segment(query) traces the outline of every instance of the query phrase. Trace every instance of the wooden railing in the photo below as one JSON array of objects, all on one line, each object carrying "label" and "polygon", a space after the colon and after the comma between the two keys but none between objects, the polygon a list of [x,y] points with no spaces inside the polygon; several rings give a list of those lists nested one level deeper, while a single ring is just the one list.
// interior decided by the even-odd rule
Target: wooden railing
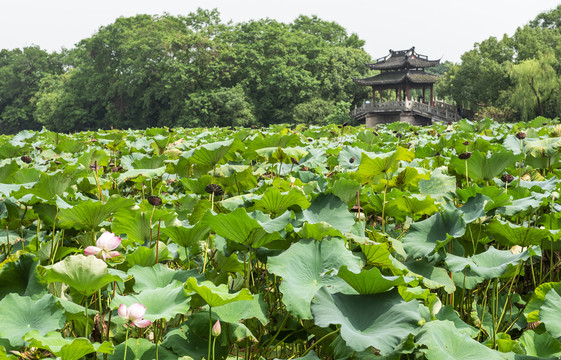
[{"label": "wooden railing", "polygon": [[457,121],[461,119],[457,112],[457,108],[453,105],[442,101],[436,100],[432,106],[428,103],[424,103],[413,100],[407,100],[403,101],[393,101],[371,102],[365,102],[360,106],[351,111],[351,116],[358,119],[363,117],[368,113],[380,113],[396,111],[406,111],[411,112],[439,121]]}]

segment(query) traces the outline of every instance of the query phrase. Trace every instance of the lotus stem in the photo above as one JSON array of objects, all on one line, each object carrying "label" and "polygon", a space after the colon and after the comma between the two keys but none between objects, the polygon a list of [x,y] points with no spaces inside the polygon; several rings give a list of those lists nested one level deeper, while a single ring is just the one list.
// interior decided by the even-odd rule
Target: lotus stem
[{"label": "lotus stem", "polygon": [[128,345],[127,346],[128,340],[129,326],[127,326],[126,329],[125,346],[124,355],[123,360],[126,360],[126,357]]},{"label": "lotus stem", "polygon": [[465,164],[466,180],[466,187],[469,187],[469,181],[468,170],[468,166],[467,159],[465,160]]},{"label": "lotus stem", "polygon": [[161,216],[159,219],[157,235],[156,244],[156,265],[159,261],[159,238],[160,234],[161,220]]},{"label": "lotus stem", "polygon": [[382,216],[382,229],[383,233],[386,233],[386,227],[385,214],[386,200],[386,196],[389,183],[389,179],[387,173],[388,172],[385,172],[386,182],[383,195],[383,199]]},{"label": "lotus stem", "polygon": [[85,324],[85,335],[86,339],[89,339],[88,332],[89,319],[88,316],[88,300],[86,296],[85,303],[85,315],[86,319]]},{"label": "lotus stem", "polygon": [[338,329],[329,333],[325,335],[313,344],[307,349],[306,349],[302,355],[302,357],[304,356],[313,348],[318,344],[328,337],[341,331],[339,327]]},{"label": "lotus stem", "polygon": [[214,360],[215,358],[215,349],[216,337],[213,338],[212,349],[212,359]]},{"label": "lotus stem", "polygon": [[208,355],[207,359],[212,359],[210,358],[211,354],[211,348],[212,330],[212,308],[209,304],[209,322],[208,341]]}]

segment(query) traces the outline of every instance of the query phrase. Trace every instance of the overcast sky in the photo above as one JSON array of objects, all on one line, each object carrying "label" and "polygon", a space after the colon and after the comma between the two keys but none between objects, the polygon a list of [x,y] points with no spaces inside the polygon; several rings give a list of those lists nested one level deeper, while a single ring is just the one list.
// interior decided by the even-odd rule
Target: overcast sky
[{"label": "overcast sky", "polygon": [[473,44],[493,36],[500,37],[504,34],[512,35],[518,26],[522,26],[541,12],[552,9],[561,4],[561,0],[398,0],[287,0],[277,1],[255,0],[30,0],[0,0],[0,48],[8,49],[36,45],[49,51],[59,51],[61,47],[72,48],[77,42],[94,34],[99,27],[110,24],[120,16],[133,16],[137,14],[188,14],[199,7],[208,9],[217,8],[223,21],[243,22],[251,19],[272,18],[284,22],[292,22],[299,14],[316,15],[322,19],[336,22],[366,41],[365,50],[374,58],[385,56],[389,49],[405,49],[415,46],[418,52],[432,57],[458,62],[464,52],[473,48]]}]

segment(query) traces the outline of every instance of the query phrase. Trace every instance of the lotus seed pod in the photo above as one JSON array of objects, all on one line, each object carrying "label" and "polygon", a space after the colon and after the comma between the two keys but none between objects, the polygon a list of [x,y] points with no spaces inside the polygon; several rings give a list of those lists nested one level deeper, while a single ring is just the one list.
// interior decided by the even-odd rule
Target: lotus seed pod
[{"label": "lotus seed pod", "polygon": [[459,159],[466,160],[470,158],[472,154],[469,152],[464,152],[466,153],[462,153],[458,155]]},{"label": "lotus seed pod", "polygon": [[154,206],[158,206],[162,205],[162,199],[160,197],[152,195],[153,196],[148,196],[148,198],[147,199],[150,204]]},{"label": "lotus seed pod", "polygon": [[214,194],[215,196],[219,196],[224,194],[223,190],[221,186],[216,184],[210,184],[205,187],[205,191],[210,194]]}]

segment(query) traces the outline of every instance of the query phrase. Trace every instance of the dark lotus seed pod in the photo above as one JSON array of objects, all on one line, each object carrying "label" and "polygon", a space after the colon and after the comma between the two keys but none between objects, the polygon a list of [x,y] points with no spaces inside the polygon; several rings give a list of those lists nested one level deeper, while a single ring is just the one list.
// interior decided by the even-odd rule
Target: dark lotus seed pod
[{"label": "dark lotus seed pod", "polygon": [[501,181],[506,182],[504,183],[509,183],[513,181],[514,180],[514,176],[509,174],[503,174],[501,177]]},{"label": "dark lotus seed pod", "polygon": [[312,142],[314,140],[312,138],[308,138],[307,140],[308,142]]},{"label": "dark lotus seed pod", "polygon": [[115,166],[111,168],[111,172],[115,173],[118,172],[119,172],[119,167]]},{"label": "dark lotus seed pod", "polygon": [[434,155],[437,157],[441,156],[440,155],[440,153],[438,152]]},{"label": "dark lotus seed pod", "polygon": [[213,192],[215,196],[219,196],[224,194],[223,190],[221,186],[216,184],[210,184],[205,187],[205,191],[210,194],[213,194]]},{"label": "dark lotus seed pod", "polygon": [[153,195],[152,196],[148,196],[148,198],[147,199],[150,204],[154,206],[158,206],[162,205],[162,199],[160,197]]},{"label": "dark lotus seed pod", "polygon": [[396,135],[394,135],[398,138],[401,138],[402,136],[402,134],[400,133],[396,133]]},{"label": "dark lotus seed pod", "polygon": [[25,163],[31,163],[33,162],[32,158],[26,155],[22,155],[20,159]]},{"label": "dark lotus seed pod", "polygon": [[299,161],[293,157],[290,158],[292,163],[295,165],[300,165]]},{"label": "dark lotus seed pod", "polygon": [[96,171],[100,169],[100,166],[95,163],[93,165],[92,163],[89,167],[91,170]]},{"label": "dark lotus seed pod", "polygon": [[337,134],[335,133],[337,132],[331,131],[329,132],[333,135]]},{"label": "dark lotus seed pod", "polygon": [[61,165],[63,163],[61,162],[57,160],[56,160],[53,162],[57,165]]},{"label": "dark lotus seed pod", "polygon": [[417,137],[419,134],[419,132],[415,131],[414,133]]},{"label": "dark lotus seed pod", "polygon": [[341,125],[344,127],[348,126],[348,122],[345,122]]},{"label": "dark lotus seed pod", "polygon": [[464,153],[460,153],[458,157],[463,160],[466,160],[470,158],[471,157],[471,153],[470,152],[466,152]]},{"label": "dark lotus seed pod", "polygon": [[360,212],[364,212],[364,210],[359,206],[361,205],[356,204],[349,210],[352,212],[358,213],[360,210]]},{"label": "dark lotus seed pod", "polygon": [[354,163],[356,159],[355,157],[351,157],[349,160],[350,163]]},{"label": "dark lotus seed pod", "polygon": [[379,133],[377,131],[373,131],[373,133],[375,136],[379,136]]},{"label": "dark lotus seed pod", "polygon": [[309,171],[309,168],[305,166],[303,166],[302,169],[302,171]]},{"label": "dark lotus seed pod", "polygon": [[258,129],[258,126],[254,125],[251,125],[251,128],[254,129]]},{"label": "dark lotus seed pod", "polygon": [[466,146],[470,144],[469,141],[466,141],[462,143],[464,144],[462,145]]},{"label": "dark lotus seed pod", "polygon": [[524,132],[519,132],[515,135],[518,139],[522,140],[526,138],[526,133]]},{"label": "dark lotus seed pod", "polygon": [[35,149],[39,151],[42,151],[43,150],[42,147],[38,146],[35,146]]}]

